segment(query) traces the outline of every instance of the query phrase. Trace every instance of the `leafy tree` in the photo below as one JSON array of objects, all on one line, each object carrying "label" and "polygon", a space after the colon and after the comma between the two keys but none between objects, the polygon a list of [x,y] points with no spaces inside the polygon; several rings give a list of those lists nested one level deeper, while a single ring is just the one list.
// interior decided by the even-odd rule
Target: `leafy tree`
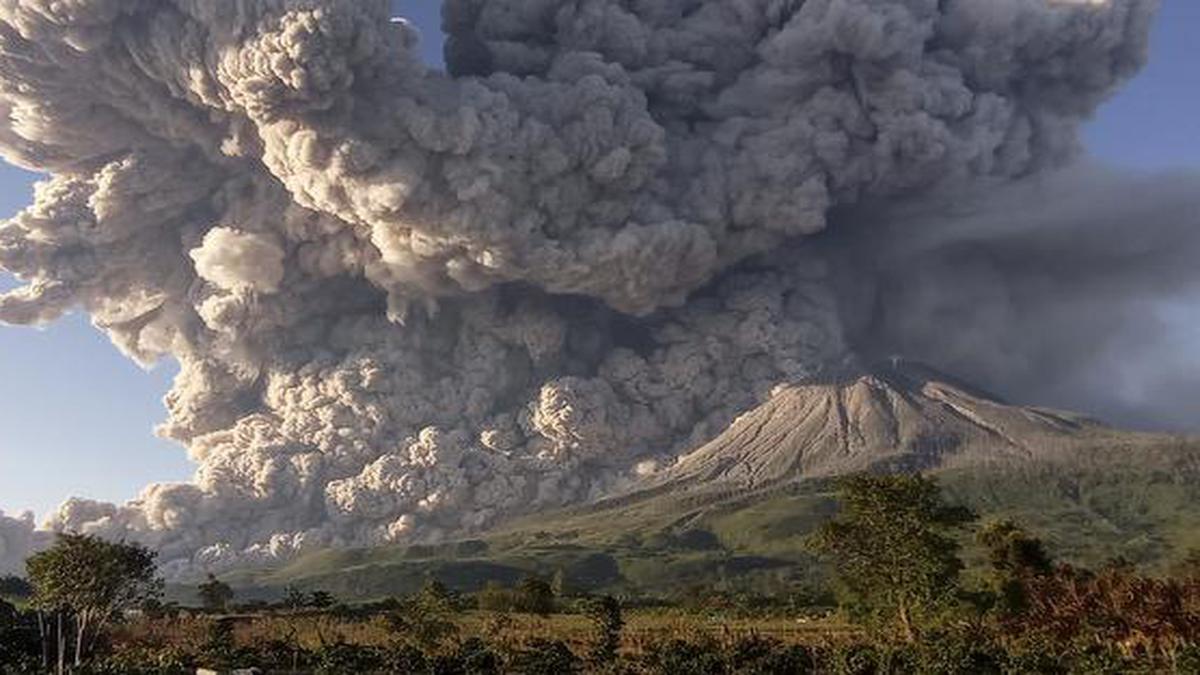
[{"label": "leafy tree", "polygon": [[832,558],[842,597],[848,607],[861,617],[898,625],[907,641],[916,642],[920,625],[950,605],[957,594],[957,581],[963,565],[958,556],[958,545],[948,532],[974,519],[968,510],[946,504],[935,481],[919,475],[873,475],[863,474],[841,479],[837,485],[837,496],[842,511],[811,538],[812,548]]},{"label": "leafy tree", "polygon": [[610,596],[584,599],[581,608],[597,631],[597,638],[593,644],[591,656],[593,660],[603,663],[611,663],[617,659],[621,642],[621,637],[625,624],[620,601]]},{"label": "leafy tree", "polygon": [[30,558],[27,562],[29,579],[34,589],[32,604],[43,615],[53,616],[56,621],[58,668],[63,669],[66,648],[64,624],[74,629],[74,665],[80,665],[108,624],[162,594],[163,582],[157,575],[155,562],[156,554],[139,545],[109,542],[93,536],[73,534],[59,534],[53,547]]},{"label": "leafy tree", "polygon": [[521,581],[516,590],[517,609],[522,612],[544,616],[553,613],[555,608],[555,599],[552,587],[546,580],[536,576],[528,576]]},{"label": "leafy tree", "polygon": [[29,582],[19,577],[13,576],[4,576],[0,578],[0,599],[6,599],[10,601],[18,601],[27,600],[31,598],[33,594],[33,589]]},{"label": "leafy tree", "polygon": [[205,609],[212,611],[222,612],[226,611],[235,594],[232,588],[227,584],[217,579],[215,575],[209,574],[206,582],[200,585],[198,592],[202,603]]},{"label": "leafy tree", "polygon": [[284,588],[284,595],[282,601],[284,607],[294,611],[302,609],[307,606],[308,596],[296,586],[289,585]]},{"label": "leafy tree", "polygon": [[308,606],[315,609],[321,610],[325,610],[330,608],[337,604],[337,599],[329,592],[317,590],[310,594],[308,601]]},{"label": "leafy tree", "polygon": [[997,608],[1008,614],[1020,612],[1027,608],[1029,600],[1027,590],[1029,578],[1050,574],[1053,570],[1053,563],[1041,541],[1010,520],[1002,520],[989,523],[977,533],[977,541],[986,548],[990,567],[991,592],[995,595]]},{"label": "leafy tree", "polygon": [[428,614],[449,614],[455,610],[457,603],[457,598],[446,586],[431,575],[426,580],[416,598],[416,602],[420,610]]},{"label": "leafy tree", "polygon": [[487,611],[500,612],[511,612],[516,610],[515,594],[509,589],[505,588],[497,582],[493,580],[487,582],[482,590],[476,594],[476,600],[479,609]]},{"label": "leafy tree", "polygon": [[0,598],[0,673],[31,672],[33,663],[39,650],[37,631],[32,629],[28,617],[4,600]]}]

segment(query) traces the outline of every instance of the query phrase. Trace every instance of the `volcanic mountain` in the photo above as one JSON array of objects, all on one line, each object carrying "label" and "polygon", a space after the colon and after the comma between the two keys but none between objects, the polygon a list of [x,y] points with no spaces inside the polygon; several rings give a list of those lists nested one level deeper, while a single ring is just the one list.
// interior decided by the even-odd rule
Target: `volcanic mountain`
[{"label": "volcanic mountain", "polygon": [[817,381],[777,387],[768,401],[740,416],[724,433],[681,459],[655,479],[652,489],[714,486],[728,484],[751,488],[870,470],[921,471],[980,463],[1015,463],[1032,459],[1044,459],[1102,441],[1130,440],[1141,435],[1120,432],[1080,415],[1039,408],[1014,406],[920,364],[899,360]]},{"label": "volcanic mountain", "polygon": [[1092,565],[1117,556],[1152,569],[1161,568],[1200,542],[1200,442],[1192,438],[1122,431],[1073,413],[1013,405],[922,365],[898,359],[818,380],[778,386],[766,402],[740,416],[719,436],[625,491],[592,504],[526,516],[478,538],[420,545],[322,552],[301,558],[281,569],[248,571],[232,579],[247,593],[272,593],[286,585],[334,590],[349,597],[376,597],[414,590],[430,574],[464,590],[477,589],[491,580],[509,584],[529,573],[551,574],[563,569],[580,588],[642,590],[721,581],[751,584],[786,578],[803,581],[820,572],[805,552],[805,537],[835,510],[828,479],[861,471],[922,471],[936,476],[950,499],[973,508],[982,517],[1012,517],[1044,537],[1057,557]]}]

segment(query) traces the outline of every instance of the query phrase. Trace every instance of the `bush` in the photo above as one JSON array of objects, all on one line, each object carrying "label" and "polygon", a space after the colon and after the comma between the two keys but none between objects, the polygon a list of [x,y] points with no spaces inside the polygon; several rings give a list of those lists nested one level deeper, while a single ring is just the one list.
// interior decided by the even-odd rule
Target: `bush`
[{"label": "bush", "polygon": [[314,654],[315,672],[331,675],[340,675],[348,673],[365,673],[376,672],[384,668],[387,664],[386,653],[376,648],[340,643],[324,646]]},{"label": "bush", "polygon": [[155,650],[149,649],[127,649],[95,660],[76,672],[82,675],[190,675],[196,671],[195,666],[190,656],[177,649],[168,648]]},{"label": "bush", "polygon": [[413,646],[406,644],[398,644],[388,649],[383,655],[385,668],[389,673],[406,674],[425,673],[429,671],[429,662],[424,652]]},{"label": "bush", "polygon": [[652,647],[646,656],[648,671],[662,675],[674,675],[685,673],[692,675],[724,675],[726,668],[720,651],[715,644],[698,644],[680,640],[672,641]]},{"label": "bush", "polygon": [[501,659],[488,645],[478,638],[472,638],[461,644],[453,654],[441,656],[433,659],[429,671],[435,675],[498,675],[505,671]]},{"label": "bush", "polygon": [[981,636],[963,635],[928,636],[915,651],[914,655],[917,668],[920,672],[932,675],[956,675],[960,673],[969,673],[983,675],[1003,673],[1005,660],[989,642]]},{"label": "bush", "polygon": [[836,675],[874,675],[881,672],[880,664],[882,660],[881,655],[877,649],[872,646],[859,644],[839,647],[830,651],[827,656],[826,670]]},{"label": "bush", "polygon": [[18,612],[16,608],[0,599],[0,672],[11,670],[18,671],[27,662],[37,661],[40,657],[40,642],[36,627],[29,616]]},{"label": "bush", "polygon": [[815,665],[812,654],[805,648],[797,645],[787,646],[773,640],[756,637],[752,637],[737,641],[729,651],[728,663],[730,671],[742,675],[774,675],[780,673],[786,673],[790,675],[803,675],[814,672]]},{"label": "bush", "polygon": [[479,609],[487,611],[528,613],[544,616],[553,613],[556,608],[554,592],[550,584],[540,577],[531,576],[525,578],[516,589],[507,589],[494,582],[490,582],[476,595],[476,603]]},{"label": "bush", "polygon": [[555,609],[555,597],[551,585],[544,579],[534,576],[529,576],[522,580],[516,590],[515,598],[517,611],[544,616],[553,613]]},{"label": "bush", "polygon": [[526,648],[518,652],[511,661],[509,671],[523,675],[570,675],[581,672],[583,663],[562,641],[535,640]]},{"label": "bush", "polygon": [[581,602],[581,610],[591,621],[597,633],[592,649],[591,657],[593,661],[606,662],[617,660],[621,642],[621,635],[625,624],[620,602],[612,597],[607,596],[598,598],[590,598]]}]

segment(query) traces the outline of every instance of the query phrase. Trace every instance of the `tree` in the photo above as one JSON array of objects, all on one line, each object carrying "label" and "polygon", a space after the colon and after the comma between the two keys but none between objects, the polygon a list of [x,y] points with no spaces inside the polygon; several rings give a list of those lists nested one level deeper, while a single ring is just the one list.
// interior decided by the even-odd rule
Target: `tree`
[{"label": "tree", "polygon": [[454,594],[442,583],[432,576],[426,578],[422,588],[417,595],[416,603],[420,610],[428,614],[437,614],[441,615],[454,613],[457,603]]},{"label": "tree", "polygon": [[0,578],[0,599],[5,599],[11,601],[22,601],[30,599],[33,594],[33,589],[29,582],[19,577],[13,576],[4,576]]},{"label": "tree", "polygon": [[991,569],[990,580],[998,608],[1006,614],[1020,613],[1028,607],[1028,583],[1031,578],[1044,576],[1053,572],[1053,563],[1041,541],[1010,520],[999,520],[985,525],[977,535],[977,541],[986,548]]},{"label": "tree", "polygon": [[539,577],[530,575],[524,578],[519,584],[516,590],[517,609],[522,612],[544,616],[553,613],[555,606],[555,596],[550,584],[545,580]]},{"label": "tree", "polygon": [[283,606],[294,611],[302,609],[307,605],[308,598],[306,594],[297,587],[292,585],[289,585],[284,588],[284,596],[282,602]]},{"label": "tree", "polygon": [[337,599],[329,592],[319,590],[313,592],[309,597],[308,606],[314,609],[322,610],[326,610],[337,604]]},{"label": "tree", "polygon": [[620,601],[610,596],[587,598],[582,603],[581,609],[595,628],[597,635],[592,647],[591,658],[599,663],[612,663],[617,659],[621,642],[621,637],[625,624]]},{"label": "tree", "polygon": [[65,659],[65,630],[74,628],[74,665],[79,666],[108,624],[162,594],[163,582],[157,575],[155,553],[139,545],[109,542],[93,536],[74,534],[59,534],[53,547],[30,558],[27,562],[28,577],[34,589],[32,604],[43,617],[50,615],[56,622],[58,669],[62,672]]},{"label": "tree", "polygon": [[963,565],[958,556],[958,544],[949,534],[950,530],[972,521],[974,517],[968,510],[946,504],[935,481],[919,475],[863,475],[844,478],[837,483],[837,497],[842,510],[812,537],[811,546],[832,559],[844,605],[861,618],[897,624],[909,642],[918,641],[918,625],[949,606],[957,594],[957,581]]},{"label": "tree", "polygon": [[227,584],[217,579],[215,575],[209,574],[206,582],[199,586],[198,592],[204,608],[211,611],[222,612],[226,611],[235,594],[232,588]]}]

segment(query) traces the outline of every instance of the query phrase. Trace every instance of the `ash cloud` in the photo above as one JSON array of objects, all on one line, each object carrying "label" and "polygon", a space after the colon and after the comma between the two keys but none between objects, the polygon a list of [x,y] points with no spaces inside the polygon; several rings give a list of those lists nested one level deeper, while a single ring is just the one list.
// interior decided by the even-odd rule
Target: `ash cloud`
[{"label": "ash cloud", "polygon": [[1195,358],[1196,345],[1184,336],[1194,327],[1170,317],[1171,305],[1195,306],[1200,297],[1200,276],[1195,263],[1200,250],[1200,174],[1182,172],[1153,175],[1129,174],[1086,165],[1016,184],[927,197],[919,203],[863,209],[843,215],[832,248],[845,257],[837,269],[855,268],[855,273],[840,275],[848,330],[858,352],[902,354],[940,367],[1015,400],[1089,412],[1107,421],[1154,430],[1194,431],[1200,427],[1200,369]]},{"label": "ash cloud", "polygon": [[804,379],[852,357],[834,278],[845,271],[801,242],[831,227],[829,211],[1022,178],[1065,164],[1075,154],[1077,125],[1143,62],[1154,0],[886,0],[575,0],[448,0],[448,73],[428,69],[416,58],[416,34],[380,0],[6,0],[0,6],[0,146],[14,163],[49,173],[28,209],[0,227],[0,265],[27,285],[0,297],[0,321],[38,325],[80,307],[132,358],[144,363],[171,356],[182,364],[161,433],[185,444],[200,467],[190,485],[155,485],[125,507],[72,499],[49,525],[144,541],[158,548],[173,574],[283,558],[317,547],[437,538],[448,532],[482,528],[511,513],[585,500],[618,488],[716,433],[780,382]]}]

